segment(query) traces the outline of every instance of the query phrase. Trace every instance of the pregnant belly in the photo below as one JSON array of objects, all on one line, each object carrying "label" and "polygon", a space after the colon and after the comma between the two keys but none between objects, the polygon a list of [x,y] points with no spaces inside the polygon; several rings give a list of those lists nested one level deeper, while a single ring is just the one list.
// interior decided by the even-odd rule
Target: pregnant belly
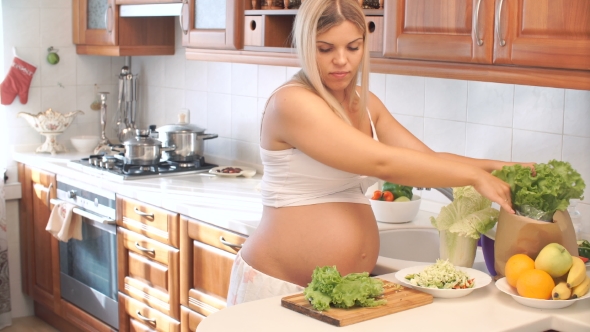
[{"label": "pregnant belly", "polygon": [[241,254],[247,262],[256,269],[266,274],[304,286],[310,282],[313,269],[318,266],[335,265],[342,275],[354,272],[371,272],[376,262],[379,249],[378,229],[370,205],[350,203],[325,203],[315,205],[279,208],[264,207],[262,220],[255,233],[248,239]]}]

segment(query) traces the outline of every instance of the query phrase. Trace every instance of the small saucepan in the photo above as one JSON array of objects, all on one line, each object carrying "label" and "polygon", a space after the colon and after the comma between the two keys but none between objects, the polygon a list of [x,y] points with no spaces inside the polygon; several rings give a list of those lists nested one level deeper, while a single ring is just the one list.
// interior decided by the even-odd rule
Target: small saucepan
[{"label": "small saucepan", "polygon": [[200,157],[204,156],[204,140],[218,138],[218,134],[206,134],[204,129],[192,124],[179,122],[178,124],[166,125],[157,129],[158,134],[164,148],[174,146],[175,149],[163,151],[162,158],[164,160],[179,162],[190,162],[198,160]]},{"label": "small saucepan", "polygon": [[159,140],[149,137],[150,131],[145,129],[136,129],[136,137],[127,140],[121,145],[111,147],[111,150],[122,153],[124,155],[115,155],[116,158],[123,160],[124,164],[129,165],[146,166],[157,165],[160,161],[163,152],[168,152],[174,150],[175,146],[162,147],[162,143]]}]

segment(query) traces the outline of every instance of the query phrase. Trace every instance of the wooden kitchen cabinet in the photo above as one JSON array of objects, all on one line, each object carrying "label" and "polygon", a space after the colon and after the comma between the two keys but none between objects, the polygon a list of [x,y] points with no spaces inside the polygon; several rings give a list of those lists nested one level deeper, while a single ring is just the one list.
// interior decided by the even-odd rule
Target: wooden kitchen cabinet
[{"label": "wooden kitchen cabinet", "polygon": [[[119,6],[121,1],[111,0],[99,0],[95,1],[85,0],[73,0],[72,5],[73,15],[73,42],[76,46],[76,54],[115,56],[162,55],[173,55],[175,50],[175,41],[174,32],[176,19],[172,17],[119,17]],[[135,1],[122,1],[127,4],[136,3]]]},{"label": "wooden kitchen cabinet", "polygon": [[188,48],[213,49],[223,49],[238,50],[243,48],[243,33],[244,11],[245,0],[183,0],[182,12],[180,17],[182,33],[182,45]]},{"label": "wooden kitchen cabinet", "polygon": [[590,1],[584,0],[496,0],[496,33],[494,47],[494,64],[502,64],[586,70],[590,70]]},{"label": "wooden kitchen cabinet", "polygon": [[228,290],[231,271],[236,255],[247,238],[246,236],[197,220],[181,216],[181,240],[180,291],[182,308],[188,310],[183,312],[183,322],[188,321],[194,328],[205,317],[226,307],[226,298]]},{"label": "wooden kitchen cabinet", "polygon": [[120,326],[120,332],[124,331],[143,332],[180,332],[180,322],[165,315],[158,311],[153,309],[141,302],[135,299],[120,293],[119,298]]},{"label": "wooden kitchen cabinet", "polygon": [[19,210],[20,218],[20,234],[22,281],[23,292],[33,298],[37,302],[55,313],[59,313],[61,304],[59,253],[59,243],[50,233],[45,230],[51,211],[50,199],[56,197],[56,175],[19,163],[18,167],[19,181],[22,186],[22,197]]}]

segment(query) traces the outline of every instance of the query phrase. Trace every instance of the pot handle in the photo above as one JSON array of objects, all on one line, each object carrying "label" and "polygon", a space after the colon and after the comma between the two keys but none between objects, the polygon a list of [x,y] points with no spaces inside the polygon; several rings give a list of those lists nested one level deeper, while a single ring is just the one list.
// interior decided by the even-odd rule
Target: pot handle
[{"label": "pot handle", "polygon": [[174,145],[167,147],[162,147],[161,150],[163,152],[174,151],[176,148],[176,146]]},{"label": "pot handle", "polygon": [[205,140],[210,139],[217,138],[218,136],[218,134],[199,134],[197,137],[197,138]]},{"label": "pot handle", "polygon": [[113,151],[121,153],[125,153],[125,149],[124,145],[110,145],[111,152],[112,151]]}]

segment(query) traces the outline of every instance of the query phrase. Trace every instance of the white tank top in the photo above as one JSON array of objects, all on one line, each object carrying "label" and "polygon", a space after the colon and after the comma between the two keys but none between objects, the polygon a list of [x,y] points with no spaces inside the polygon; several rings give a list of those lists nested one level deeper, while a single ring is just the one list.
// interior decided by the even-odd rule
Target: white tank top
[{"label": "white tank top", "polygon": [[[259,147],[264,171],[261,184],[262,203],[266,206],[276,207],[308,205],[332,202],[343,202],[365,204],[371,204],[364,193],[368,187],[377,181],[377,179],[342,171],[321,163],[295,148],[273,151]],[[376,131],[369,111],[367,110],[374,139],[378,141]]]}]

